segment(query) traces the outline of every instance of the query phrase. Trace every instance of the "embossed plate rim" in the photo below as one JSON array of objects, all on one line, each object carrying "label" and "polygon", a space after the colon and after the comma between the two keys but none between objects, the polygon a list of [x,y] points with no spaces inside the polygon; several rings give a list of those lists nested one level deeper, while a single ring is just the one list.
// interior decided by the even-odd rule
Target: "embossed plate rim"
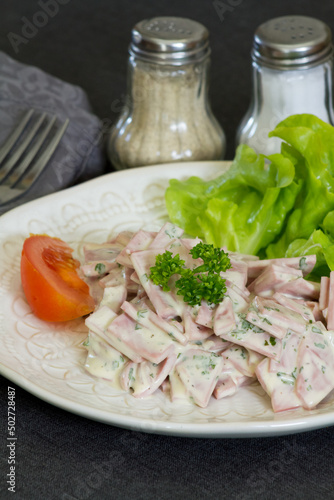
[{"label": "embossed plate rim", "polygon": [[164,422],[158,423],[150,418],[138,418],[121,416],[105,410],[96,411],[93,407],[82,405],[51,393],[43,388],[31,383],[9,368],[3,367],[2,375],[36,397],[52,405],[71,413],[105,424],[136,431],[154,434],[184,437],[205,438],[249,438],[281,436],[311,431],[333,425],[333,416],[327,415],[318,415],[310,422],[307,418],[296,420],[292,418],[278,423],[258,420],[253,422],[231,422],[203,424]]},{"label": "embossed plate rim", "polygon": [[[48,340],[43,348],[47,352],[44,359],[38,352],[41,341],[37,342],[37,359],[14,357],[10,335],[5,348],[6,361],[0,359],[0,371],[3,376],[42,400],[75,414],[104,423],[143,432],[188,437],[230,438],[275,436],[313,430],[334,424],[334,401],[329,401],[313,412],[292,411],[276,415],[267,408],[263,409],[262,416],[252,417],[243,410],[242,418],[236,420],[216,411],[220,402],[216,402],[205,411],[196,408],[182,415],[183,407],[175,403],[164,406],[160,399],[165,396],[153,396],[148,403],[156,401],[166,413],[162,416],[146,406],[147,402],[132,399],[130,404],[136,414],[122,414],[117,402],[125,400],[125,395],[110,395],[117,409],[105,409],[105,403],[97,408],[93,397],[108,400],[108,396],[97,392],[89,396],[91,404],[85,400],[81,393],[77,396],[73,385],[85,382],[89,390],[92,379],[85,381],[86,374],[75,375],[81,370],[76,359],[67,358],[72,352],[65,345],[65,360],[73,364],[73,379],[58,379],[52,375],[58,368],[56,347],[50,346],[48,334],[54,334],[54,344],[62,343],[62,328],[54,330],[35,318],[25,308],[17,282],[18,278],[15,268],[10,279],[5,274],[8,257],[4,248],[8,242],[14,247],[13,268],[17,267],[18,250],[31,224],[43,231],[56,220],[62,233],[60,237],[71,234],[71,225],[77,216],[76,210],[80,212],[83,201],[93,193],[99,193],[100,197],[124,194],[128,197],[124,202],[130,211],[116,212],[113,216],[114,222],[127,223],[132,216],[134,224],[141,219],[143,224],[153,222],[155,211],[157,220],[166,215],[161,199],[162,189],[157,196],[158,203],[151,209],[143,205],[139,214],[136,210],[137,194],[133,195],[136,188],[143,189],[137,196],[144,196],[144,190],[156,183],[164,188],[169,178],[184,178],[193,175],[211,177],[228,167],[229,162],[192,162],[188,163],[143,167],[129,171],[114,172],[66,190],[32,201],[5,214],[0,218],[1,230],[0,243],[0,295],[3,299],[0,309],[0,342],[3,348],[5,334],[10,330],[13,340],[21,342],[18,349],[31,345],[33,338]],[[85,219],[80,229],[95,226],[103,226],[114,206],[109,205],[106,214],[97,201],[98,210],[90,220],[83,208],[81,216]],[[23,318],[33,333],[23,340],[10,329],[11,324],[18,325]],[[236,400],[234,396],[223,401],[222,405],[232,405]],[[79,360],[81,355],[76,344],[71,346]],[[251,388],[244,388],[243,393],[248,401]],[[42,364],[49,364],[50,373],[42,371]],[[5,314],[8,303],[12,311],[8,319]],[[48,377],[52,383],[52,390],[45,381]],[[93,220],[99,216],[103,220]],[[36,383],[36,378],[43,382]],[[234,412],[228,410],[228,415]]]}]

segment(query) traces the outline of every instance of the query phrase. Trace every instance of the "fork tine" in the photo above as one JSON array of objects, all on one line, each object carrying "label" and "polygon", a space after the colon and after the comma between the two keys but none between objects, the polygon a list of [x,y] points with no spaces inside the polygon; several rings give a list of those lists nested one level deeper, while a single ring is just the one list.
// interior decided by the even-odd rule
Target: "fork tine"
[{"label": "fork tine", "polygon": [[30,109],[24,116],[22,120],[19,125],[7,139],[6,141],[0,149],[0,163],[3,163],[2,162],[14,145],[20,136],[22,132],[32,116],[34,112],[34,109]]},{"label": "fork tine", "polygon": [[41,148],[57,118],[55,115],[38,137],[33,146],[28,152],[26,156],[20,161],[18,166],[4,179],[3,184],[9,186],[14,186],[16,182],[20,179],[29,167],[31,163]]},{"label": "fork tine", "polygon": [[67,128],[69,123],[69,119],[66,120],[60,129],[59,129],[35,164],[28,170],[28,175],[23,174],[14,187],[25,190],[29,188],[36,179],[37,179],[48,163],[49,160],[53,154],[57,147]]},{"label": "fork tine", "polygon": [[27,134],[24,140],[15,150],[15,151],[1,167],[0,172],[0,182],[5,179],[17,162],[21,157],[27,149],[35,136],[38,130],[41,126],[46,117],[46,113],[43,113],[34,124]]}]

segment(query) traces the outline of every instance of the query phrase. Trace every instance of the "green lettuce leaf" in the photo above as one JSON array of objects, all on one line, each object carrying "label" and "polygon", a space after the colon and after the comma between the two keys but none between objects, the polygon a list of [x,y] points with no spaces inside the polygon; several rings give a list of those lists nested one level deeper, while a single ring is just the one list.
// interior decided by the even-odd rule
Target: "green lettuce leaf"
[{"label": "green lettuce leaf", "polygon": [[296,178],[303,179],[303,186],[297,199],[293,210],[287,220],[286,227],[280,238],[267,249],[267,255],[273,257],[280,257],[285,255],[290,243],[297,239],[308,239],[315,229],[319,229],[327,214],[334,209],[334,128],[313,115],[303,114],[301,115],[292,115],[278,125],[269,135],[279,137],[288,143],[289,147],[284,144],[281,151],[284,156],[294,163]]},{"label": "green lettuce leaf", "polygon": [[302,180],[295,181],[295,168],[292,160],[279,153],[266,158],[263,154],[257,155],[253,149],[245,145],[240,145],[237,150],[235,158],[229,170],[217,178],[211,181],[204,181],[196,177],[192,177],[185,181],[171,180],[165,196],[167,209],[172,222],[184,228],[189,235],[201,237],[208,243],[218,246],[225,246],[231,251],[256,254],[270,243],[280,234],[287,214],[294,206],[296,198],[302,186]]},{"label": "green lettuce leaf", "polygon": [[317,256],[317,264],[311,276],[318,277],[328,274],[330,270],[334,270],[334,127],[311,114],[291,115],[280,123],[268,136],[282,139],[281,152],[269,157],[255,153],[249,146],[242,145],[238,147],[235,158],[230,169],[215,180],[207,182],[194,177],[184,182],[172,180],[166,192],[166,205],[171,220],[185,229],[189,235],[198,236],[217,246],[226,246],[228,250],[260,255],[262,257],[272,258],[308,255],[312,253]]},{"label": "green lettuce leaf", "polygon": [[308,255],[316,255],[317,259],[316,265],[312,272],[312,274],[307,277],[310,279],[317,280],[322,276],[329,276],[329,272],[334,269],[334,239],[325,234],[321,229],[314,230],[308,239],[295,239],[289,246],[286,252],[286,257],[296,257]]}]

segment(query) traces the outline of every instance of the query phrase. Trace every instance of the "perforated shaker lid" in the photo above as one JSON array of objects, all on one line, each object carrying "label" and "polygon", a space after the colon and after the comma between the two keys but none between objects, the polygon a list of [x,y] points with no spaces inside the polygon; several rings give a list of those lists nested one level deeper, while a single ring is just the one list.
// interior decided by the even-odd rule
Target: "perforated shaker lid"
[{"label": "perforated shaker lid", "polygon": [[198,61],[208,56],[210,52],[209,39],[209,32],[203,25],[195,21],[189,19],[176,17],[157,17],[150,19],[144,20],[136,24],[132,31],[132,40],[129,49],[129,53],[146,60],[166,64],[179,65]]},{"label": "perforated shaker lid", "polygon": [[269,20],[258,27],[255,33],[252,54],[253,59],[266,66],[276,69],[301,69],[310,67],[321,63],[331,58],[333,52],[331,30],[324,22],[310,17],[302,16],[285,16]]}]

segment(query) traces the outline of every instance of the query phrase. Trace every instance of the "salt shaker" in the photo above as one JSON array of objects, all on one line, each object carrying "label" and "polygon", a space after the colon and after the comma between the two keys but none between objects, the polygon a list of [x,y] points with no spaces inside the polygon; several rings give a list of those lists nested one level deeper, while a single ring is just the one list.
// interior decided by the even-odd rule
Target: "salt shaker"
[{"label": "salt shaker", "polygon": [[236,143],[247,143],[258,152],[268,154],[279,152],[281,140],[276,138],[268,138],[268,134],[280,121],[293,114],[310,113],[315,115],[330,124],[334,124],[332,93],[333,49],[331,39],[331,32],[328,26],[320,20],[303,16],[285,16],[270,20],[259,26],[255,33],[252,54],[253,80],[253,93],[250,107],[238,129]]},{"label": "salt shaker", "polygon": [[168,162],[202,160],[218,160],[223,158],[225,151],[225,134],[213,115],[208,98],[208,79],[210,63],[209,31],[200,23],[185,18],[159,17],[139,22],[132,31],[132,39],[129,49],[128,72],[128,87],[126,103],[117,122],[111,131],[108,143],[109,158],[116,169],[122,169]]}]

